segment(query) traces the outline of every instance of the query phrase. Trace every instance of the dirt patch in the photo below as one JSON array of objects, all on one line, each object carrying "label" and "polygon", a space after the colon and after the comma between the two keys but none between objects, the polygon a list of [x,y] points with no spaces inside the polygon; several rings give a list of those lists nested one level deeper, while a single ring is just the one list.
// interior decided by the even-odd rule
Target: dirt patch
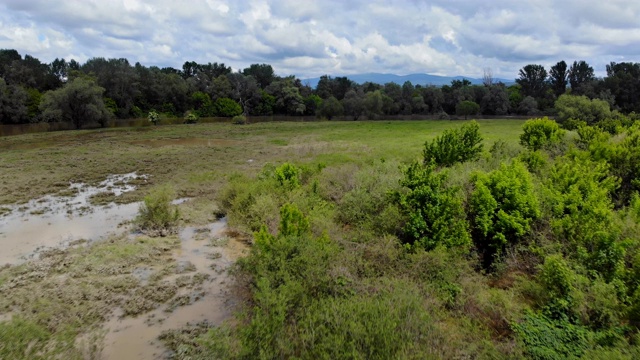
[{"label": "dirt patch", "polygon": [[240,145],[242,144],[242,142],[233,140],[223,139],[187,138],[177,138],[173,139],[161,139],[145,140],[133,141],[129,144],[155,148],[170,146],[197,146],[220,147],[228,147]]}]

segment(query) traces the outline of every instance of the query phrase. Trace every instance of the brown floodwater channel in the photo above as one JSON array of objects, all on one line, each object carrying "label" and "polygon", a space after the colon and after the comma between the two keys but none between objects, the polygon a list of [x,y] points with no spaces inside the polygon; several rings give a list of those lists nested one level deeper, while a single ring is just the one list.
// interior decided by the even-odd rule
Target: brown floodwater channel
[{"label": "brown floodwater channel", "polygon": [[[228,295],[227,284],[229,280],[228,267],[247,251],[247,245],[235,239],[225,237],[226,219],[201,227],[185,227],[180,233],[181,247],[173,253],[178,266],[205,280],[198,286],[181,288],[176,298],[184,299],[184,304],[176,307],[174,303],[165,304],[150,312],[137,317],[122,317],[121,311],[115,311],[111,319],[105,326],[106,333],[102,355],[103,360],[154,359],[163,358],[168,355],[158,339],[162,332],[169,330],[176,330],[186,325],[204,322],[215,325],[219,325],[231,316],[234,307],[233,298]],[[141,276],[145,275],[143,270]]]}]

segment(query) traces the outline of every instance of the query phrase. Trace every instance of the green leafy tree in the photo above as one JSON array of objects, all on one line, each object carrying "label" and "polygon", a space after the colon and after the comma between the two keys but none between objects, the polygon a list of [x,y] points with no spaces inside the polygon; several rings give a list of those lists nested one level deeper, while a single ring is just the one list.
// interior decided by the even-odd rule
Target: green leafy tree
[{"label": "green leafy tree", "polygon": [[461,102],[456,105],[456,115],[460,116],[464,116],[466,121],[468,115],[475,115],[479,113],[480,109],[480,105],[475,102],[467,100]]},{"label": "green leafy tree", "polygon": [[547,73],[542,65],[529,64],[519,70],[519,77],[516,81],[522,88],[522,92],[523,96],[530,96],[536,99],[543,97],[546,90]]},{"label": "green leafy tree", "polygon": [[274,81],[276,77],[273,69],[271,65],[265,64],[252,64],[247,68],[246,68],[241,72],[246,76],[251,76],[255,78],[260,88],[260,89],[264,89],[268,86]]},{"label": "green leafy tree", "polygon": [[572,94],[577,95],[581,95],[585,93],[583,86],[591,83],[595,78],[594,69],[590,66],[584,61],[574,61],[569,70],[568,76],[569,82],[571,86]]},{"label": "green leafy tree", "polygon": [[353,120],[357,120],[364,114],[365,110],[365,96],[363,92],[354,90],[349,90],[345,95],[341,102],[343,106],[345,115],[351,116]]},{"label": "green leafy tree", "polygon": [[567,67],[568,67],[567,63],[563,60],[552,66],[549,72],[549,77],[550,83],[556,96],[559,96],[565,93],[568,81],[568,77],[569,73]]},{"label": "green leafy tree", "polygon": [[483,96],[480,104],[482,113],[489,115],[507,115],[510,109],[510,104],[509,95],[506,88],[503,84],[499,83],[499,84],[492,85],[487,88],[488,89],[487,93]]},{"label": "green leafy tree", "polygon": [[84,125],[92,122],[96,122],[104,126],[111,119],[112,115],[105,105],[103,98],[104,89],[96,84],[93,80],[83,77],[79,77],[70,81],[62,88],[45,93],[40,106],[43,118],[49,121],[65,121],[73,123],[76,128],[80,128]]},{"label": "green leafy tree", "polygon": [[611,117],[611,113],[609,105],[606,101],[598,99],[591,100],[585,96],[576,96],[567,94],[563,94],[556,100],[555,107],[558,113],[557,118],[559,122],[564,123],[571,119],[584,121],[588,126]]},{"label": "green leafy tree", "polygon": [[344,109],[342,103],[332,96],[330,97],[324,100],[318,110],[318,115],[322,117],[326,117],[329,121],[335,116],[339,116],[343,114]]}]

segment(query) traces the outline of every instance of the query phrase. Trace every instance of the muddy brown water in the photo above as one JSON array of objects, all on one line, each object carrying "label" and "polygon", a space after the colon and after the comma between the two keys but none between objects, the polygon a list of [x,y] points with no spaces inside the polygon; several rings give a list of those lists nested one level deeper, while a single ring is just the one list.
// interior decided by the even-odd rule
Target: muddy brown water
[{"label": "muddy brown water", "polygon": [[112,175],[96,186],[88,186],[78,183],[71,183],[67,190],[71,196],[58,196],[48,195],[38,199],[34,199],[25,204],[1,206],[6,209],[4,215],[0,215],[0,246],[4,249],[0,253],[0,265],[7,264],[16,264],[37,256],[39,250],[64,245],[79,239],[94,240],[122,230],[118,230],[119,224],[134,218],[139,208],[140,203],[133,203],[120,205],[112,204],[104,206],[92,206],[89,201],[91,196],[106,191],[112,192],[116,196],[135,190],[135,186],[128,184],[133,180],[143,179],[147,176],[132,173],[119,175]]},{"label": "muddy brown water", "polygon": [[[197,298],[193,303],[168,311],[167,305],[135,318],[121,318],[121,311],[116,311],[109,322],[105,326],[106,333],[102,355],[103,360],[153,359],[164,358],[167,354],[158,338],[163,331],[181,328],[186,325],[206,321],[211,324],[220,324],[232,315],[233,303],[228,295],[227,285],[229,278],[227,271],[228,267],[247,251],[247,246],[239,241],[231,238],[219,246],[208,246],[208,239],[222,238],[227,222],[222,220],[202,228],[188,227],[180,232],[181,247],[173,254],[178,264],[191,264],[195,266],[195,272],[208,275],[208,278],[199,289],[183,289],[181,294]],[[199,239],[198,232],[204,229],[208,231],[206,236]]]},{"label": "muddy brown water", "polygon": [[[101,354],[103,360],[152,359],[164,358],[167,354],[157,338],[163,331],[177,329],[188,324],[206,321],[212,324],[220,324],[232,314],[233,303],[227,288],[229,277],[227,270],[237,259],[248,251],[247,245],[235,239],[225,237],[226,219],[201,227],[186,227],[180,231],[181,246],[172,253],[178,267],[190,267],[186,275],[206,277],[200,285],[181,288],[177,295],[189,299],[188,304],[172,307],[165,303],[155,310],[137,317],[122,317],[121,309],[115,309],[110,320],[103,326],[105,336]],[[121,233],[129,229],[119,228],[122,223],[133,220],[141,203],[134,203],[121,205],[93,206],[88,202],[91,196],[108,190],[117,196],[136,188],[128,182],[147,178],[135,173],[110,176],[97,186],[87,186],[83,184],[70,184],[67,192],[72,196],[62,197],[49,195],[24,204],[5,206],[0,216],[0,245],[4,249],[0,254],[0,264],[16,264],[38,257],[39,252],[48,248],[63,246],[79,239],[95,241],[114,233]],[[141,268],[133,274],[143,281],[153,273],[153,269]],[[0,321],[8,321],[10,314],[5,314]],[[182,203],[189,199],[177,199],[174,204]],[[164,280],[174,281],[180,274]]]}]

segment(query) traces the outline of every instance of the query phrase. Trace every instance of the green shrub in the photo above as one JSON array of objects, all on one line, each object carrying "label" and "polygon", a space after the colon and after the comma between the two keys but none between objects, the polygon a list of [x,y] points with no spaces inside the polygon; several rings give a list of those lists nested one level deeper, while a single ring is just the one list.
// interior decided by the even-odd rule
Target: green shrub
[{"label": "green shrub", "polygon": [[213,106],[215,110],[216,116],[227,117],[232,117],[240,115],[243,113],[242,107],[237,102],[232,99],[228,98],[220,98],[215,101]]},{"label": "green shrub", "polygon": [[152,123],[153,125],[157,125],[160,119],[160,115],[154,110],[151,110],[148,114],[148,121]]},{"label": "green shrub", "polygon": [[516,243],[530,232],[532,223],[541,216],[538,201],[534,193],[532,179],[530,174],[521,162],[514,160],[510,165],[501,164],[500,168],[488,174],[478,173],[473,176],[474,189],[470,197],[470,209],[473,228],[472,232],[474,241],[479,250],[484,254],[485,266],[493,263],[495,257],[500,255],[507,245]]},{"label": "green shrub", "polygon": [[199,118],[198,114],[194,111],[192,110],[186,112],[184,118],[184,123],[187,124],[194,124],[198,122]]},{"label": "green shrub", "polygon": [[462,204],[462,195],[458,188],[450,187],[445,184],[447,174],[435,172],[435,165],[432,164],[425,166],[416,162],[404,170],[404,177],[399,183],[408,190],[398,192],[394,195],[396,202],[407,219],[403,229],[404,240],[410,248],[422,248],[426,250],[431,250],[439,246],[450,248],[458,247],[465,249],[472,243],[468,230],[468,226]]},{"label": "green shrub", "polygon": [[523,126],[523,132],[520,136],[520,144],[533,151],[539,150],[556,143],[560,142],[564,136],[564,131],[559,128],[558,123],[545,117],[544,118],[532,119],[526,121]]},{"label": "green shrub", "polygon": [[538,279],[543,286],[547,299],[547,303],[544,308],[545,314],[555,319],[563,319],[572,312],[575,304],[573,298],[575,277],[576,276],[561,255],[552,255],[546,257],[538,275]]},{"label": "green shrub", "polygon": [[232,118],[232,123],[238,125],[243,125],[247,123],[247,120],[245,116],[243,115],[237,115]]},{"label": "green shrub", "polygon": [[527,167],[529,171],[535,173],[539,173],[547,165],[549,160],[547,155],[543,152],[539,151],[528,151],[521,153],[517,158],[524,163]]},{"label": "green shrub", "polygon": [[589,347],[590,343],[590,333],[586,328],[572,324],[565,320],[552,320],[540,314],[528,313],[520,323],[513,324],[513,328],[519,341],[523,343],[526,353],[529,358],[539,360],[561,360],[575,358],[580,358]]},{"label": "green shrub", "polygon": [[288,189],[296,188],[300,186],[300,181],[301,169],[292,164],[288,163],[285,163],[274,169],[274,174],[275,178],[280,185]]},{"label": "green shrub", "polygon": [[603,231],[608,232],[614,230],[611,226],[614,216],[611,195],[618,186],[618,181],[608,173],[609,166],[603,162],[595,162],[583,157],[582,154],[572,154],[559,159],[552,168],[547,180],[548,202],[551,207],[551,223],[554,233],[562,240],[571,245],[571,249],[575,251],[578,246],[593,251],[593,235]]},{"label": "green shrub", "polygon": [[167,186],[161,186],[151,191],[149,195],[145,196],[143,203],[140,207],[138,216],[135,221],[139,229],[147,234],[165,236],[176,232],[179,219],[179,211],[171,202],[175,197],[175,193],[171,187]]},{"label": "green shrub", "polygon": [[576,141],[581,149],[588,149],[592,144],[601,143],[605,143],[609,140],[609,135],[597,127],[593,127],[585,125],[576,128],[576,131],[579,137]]},{"label": "green shrub", "polygon": [[437,137],[432,141],[425,142],[423,153],[424,160],[424,164],[427,165],[433,161],[438,166],[450,166],[456,163],[470,161],[478,158],[483,149],[482,138],[479,132],[479,126],[476,120],[464,125],[458,129],[446,129],[443,134]]}]

